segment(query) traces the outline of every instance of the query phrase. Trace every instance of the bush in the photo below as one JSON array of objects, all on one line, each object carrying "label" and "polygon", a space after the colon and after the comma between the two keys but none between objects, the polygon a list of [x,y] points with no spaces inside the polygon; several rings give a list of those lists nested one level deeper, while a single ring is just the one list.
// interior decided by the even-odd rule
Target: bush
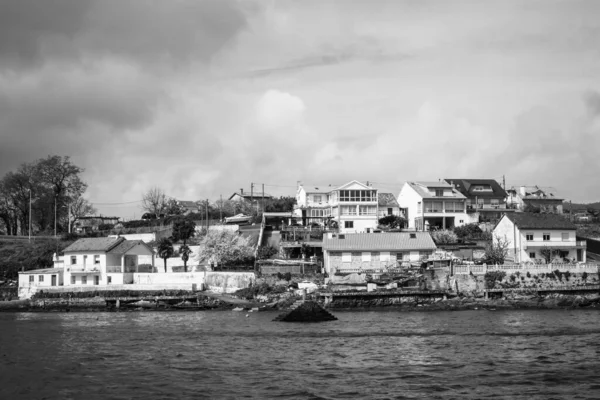
[{"label": "bush", "polygon": [[531,278],[531,275],[529,271],[526,273],[527,278]]},{"label": "bush", "polygon": [[435,243],[438,244],[448,244],[457,243],[458,239],[458,237],[455,232],[454,232],[450,230],[436,230],[438,231],[433,231],[431,232],[431,236]]},{"label": "bush", "polygon": [[588,273],[587,272],[583,272],[582,275],[582,279],[583,281],[587,281],[588,275]]},{"label": "bush", "polygon": [[271,286],[266,283],[259,283],[261,284],[251,286],[247,288],[241,289],[235,292],[234,295],[241,298],[248,300],[254,299],[256,295],[278,294],[283,293],[287,291],[287,287],[281,285],[275,286]]},{"label": "bush", "polygon": [[292,276],[290,272],[287,272],[283,274],[278,272],[277,274],[277,278],[281,280],[291,281],[290,280],[292,279]]},{"label": "bush", "polygon": [[267,246],[263,246],[259,247],[257,254],[257,259],[261,260],[270,258],[273,256],[278,254],[278,249],[273,246],[269,245]]},{"label": "bush", "polygon": [[496,283],[502,281],[502,279],[506,276],[506,272],[504,271],[490,271],[485,274],[484,279],[486,283],[486,288],[489,289],[493,289]]}]

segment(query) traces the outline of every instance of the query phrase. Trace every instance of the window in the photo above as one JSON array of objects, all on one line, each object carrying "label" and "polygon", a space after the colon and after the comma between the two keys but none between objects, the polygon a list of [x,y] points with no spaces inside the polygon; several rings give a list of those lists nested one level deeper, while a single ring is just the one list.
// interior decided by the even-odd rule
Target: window
[{"label": "window", "polygon": [[526,234],[526,240],[528,241],[532,241],[534,240],[534,236],[533,233],[530,233]]},{"label": "window", "polygon": [[564,232],[560,235],[562,236],[562,241],[568,241],[569,239],[569,232]]},{"label": "window", "polygon": [[323,209],[311,209],[311,217],[324,217],[325,215],[325,210]]},{"label": "window", "polygon": [[371,190],[340,190],[339,201],[342,202],[370,202],[376,200],[375,191]]},{"label": "window", "polygon": [[76,284],[76,278],[75,276],[71,276],[71,284],[74,284],[72,285]]},{"label": "window", "polygon": [[357,213],[357,211],[356,206],[342,206],[341,209],[341,215],[356,215]]},{"label": "window", "polygon": [[112,278],[113,277],[109,276],[107,278],[107,284],[111,284],[112,282]]},{"label": "window", "polygon": [[39,275],[38,277],[38,281],[40,282],[44,282],[44,275]]},{"label": "window", "polygon": [[450,201],[446,201],[444,205],[445,205],[445,211],[448,212],[463,212],[464,210],[464,206],[462,202],[458,201],[454,202]]},{"label": "window", "polygon": [[343,252],[345,253],[342,253],[342,262],[351,262],[352,258],[352,257],[351,253],[347,252]]},{"label": "window", "polygon": [[465,221],[461,219],[460,221],[459,219],[459,223],[463,224],[464,222]]},{"label": "window", "polygon": [[492,190],[491,186],[487,185],[477,185],[473,187],[473,191],[492,191]]},{"label": "window", "polygon": [[359,206],[359,215],[375,215],[376,213],[376,206]]},{"label": "window", "polygon": [[94,255],[94,264],[100,264],[100,255]]},{"label": "window", "polygon": [[34,275],[30,275],[29,277],[29,281],[30,283],[34,282]]},{"label": "window", "polygon": [[354,228],[353,221],[345,221],[344,223],[344,227],[347,228]]},{"label": "window", "polygon": [[393,215],[393,208],[387,208],[387,215]]},{"label": "window", "polygon": [[370,262],[371,260],[371,253],[369,252],[362,252],[362,261],[365,262]]},{"label": "window", "polygon": [[444,195],[444,190],[442,189],[435,189],[435,196],[438,197],[443,197]]},{"label": "window", "polygon": [[442,212],[443,201],[425,201],[425,212]]},{"label": "window", "polygon": [[320,195],[314,195],[313,199],[315,200],[313,201],[319,203],[322,202],[322,196]]},{"label": "window", "polygon": [[81,283],[83,284],[87,284],[87,276],[82,276],[81,279]]},{"label": "window", "polygon": [[94,285],[99,285],[99,276],[94,276]]},{"label": "window", "polygon": [[76,256],[71,256],[70,258],[71,262],[71,266],[72,265],[76,264],[77,260]]},{"label": "window", "polygon": [[530,252],[529,255],[530,258],[533,259],[536,257],[536,253],[534,252]]},{"label": "window", "polygon": [[546,241],[550,241],[550,234],[548,233],[544,233],[543,236],[543,240]]},{"label": "window", "polygon": [[491,203],[492,207],[496,207],[495,208],[499,207],[499,199],[491,199]]}]

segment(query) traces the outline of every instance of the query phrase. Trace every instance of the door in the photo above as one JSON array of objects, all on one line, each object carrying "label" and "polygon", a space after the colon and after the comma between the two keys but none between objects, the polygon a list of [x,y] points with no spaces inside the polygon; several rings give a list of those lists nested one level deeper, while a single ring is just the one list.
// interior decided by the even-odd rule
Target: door
[{"label": "door", "polygon": [[99,285],[99,276],[95,275],[97,276],[94,276],[94,285]]},{"label": "door", "polygon": [[583,261],[582,254],[582,249],[577,249],[577,261],[579,262]]},{"label": "door", "polygon": [[56,275],[52,275],[51,278],[51,286],[56,286],[57,284],[57,278],[56,280],[57,276]]}]

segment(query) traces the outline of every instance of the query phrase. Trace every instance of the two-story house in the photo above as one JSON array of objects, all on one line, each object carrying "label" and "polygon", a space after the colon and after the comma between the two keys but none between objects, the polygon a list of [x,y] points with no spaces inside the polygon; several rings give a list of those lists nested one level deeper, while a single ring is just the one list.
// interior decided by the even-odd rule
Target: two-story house
[{"label": "two-story house", "polygon": [[331,207],[329,201],[329,195],[330,189],[322,189],[318,187],[309,188],[302,185],[298,185],[296,196],[296,203],[294,207],[294,215],[301,219],[301,224],[304,226],[309,226],[313,224],[324,225],[324,221],[331,216]]},{"label": "two-story house", "polygon": [[444,181],[437,182],[406,182],[403,186],[398,197],[398,201],[400,208],[405,209],[408,227],[420,231],[435,229],[445,229],[464,225],[469,223],[469,218],[466,212],[466,197],[461,193],[452,185]]},{"label": "two-story house", "polygon": [[555,188],[550,187],[530,186],[520,186],[518,187],[513,187],[507,191],[507,204],[510,208],[514,208],[521,211],[563,214],[563,197],[559,196]]},{"label": "two-story house", "polygon": [[566,218],[560,215],[554,214],[524,213],[507,213],[502,217],[493,230],[494,242],[502,241],[507,243],[508,256],[518,262],[532,261],[537,262],[545,262],[556,258],[562,262],[567,261],[586,262],[586,241],[576,241],[576,226]]},{"label": "two-story house", "polygon": [[379,192],[378,195],[378,207],[379,211],[378,214],[379,218],[381,218],[392,215],[397,216],[401,216],[403,215],[400,209],[400,207],[394,194],[390,193],[383,193]]},{"label": "two-story house", "polygon": [[[233,193],[229,198],[229,200],[242,204],[246,204],[256,208],[257,204],[263,211],[267,201],[273,199],[273,196],[264,192],[261,190],[255,190],[245,191],[243,188],[238,192]],[[241,211],[236,209],[235,213],[236,212]]]},{"label": "two-story house", "polygon": [[486,222],[496,222],[501,218],[504,213],[515,211],[512,209],[507,209],[506,204],[507,193],[496,180],[490,179],[445,179],[446,182],[452,185],[461,193],[466,197],[466,210],[471,223]]}]

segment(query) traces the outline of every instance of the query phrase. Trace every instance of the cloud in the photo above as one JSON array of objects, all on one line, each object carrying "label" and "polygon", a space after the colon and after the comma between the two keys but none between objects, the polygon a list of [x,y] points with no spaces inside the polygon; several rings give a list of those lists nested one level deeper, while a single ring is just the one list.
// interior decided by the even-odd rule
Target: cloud
[{"label": "cloud", "polygon": [[269,90],[259,99],[257,107],[257,121],[260,126],[270,130],[275,130],[285,128],[294,128],[303,123],[303,115],[306,108],[304,103],[300,98],[287,93],[276,90]]}]

